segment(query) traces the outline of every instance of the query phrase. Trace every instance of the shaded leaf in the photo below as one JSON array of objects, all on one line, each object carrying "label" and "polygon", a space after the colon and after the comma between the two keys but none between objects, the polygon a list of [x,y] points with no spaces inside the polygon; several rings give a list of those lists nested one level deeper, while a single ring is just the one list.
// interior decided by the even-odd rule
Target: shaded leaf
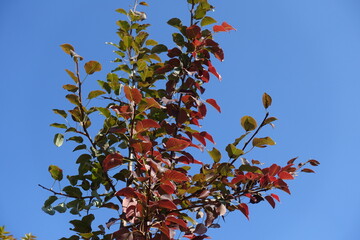
[{"label": "shaded leaf", "polygon": [[66,91],[67,90],[71,92],[76,92],[78,89],[78,87],[74,85],[70,84],[65,84],[67,85],[63,85],[63,87]]},{"label": "shaded leaf", "polygon": [[276,203],[275,203],[274,199],[270,196],[265,196],[265,198],[272,207],[273,208],[275,208]]},{"label": "shaded leaf", "polygon": [[157,202],[157,205],[162,208],[165,208],[171,210],[176,210],[177,208],[176,206],[172,201],[168,200],[161,200]]},{"label": "shaded leaf", "polygon": [[248,220],[249,220],[249,210],[247,204],[243,203],[242,203],[237,206],[239,210],[243,213]]},{"label": "shaded leaf", "polygon": [[57,114],[58,114],[64,118],[68,117],[67,116],[67,115],[66,111],[57,109],[53,109],[53,112]]},{"label": "shaded leaf", "polygon": [[67,126],[65,124],[53,123],[49,125],[53,127],[67,129]]},{"label": "shaded leaf", "polygon": [[302,172],[311,173],[315,173],[315,171],[311,169],[307,168],[305,168],[300,171]]},{"label": "shaded leaf", "polygon": [[155,46],[151,49],[151,53],[154,54],[154,53],[157,54],[164,52],[167,52],[168,50],[168,49],[165,45],[161,44],[159,44]]},{"label": "shaded leaf", "polygon": [[78,83],[79,80],[78,79],[73,72],[67,69],[65,69],[65,70],[69,76],[73,79],[75,83]]},{"label": "shaded leaf", "polygon": [[189,179],[184,173],[174,170],[169,170],[171,169],[167,170],[164,174],[163,178],[166,180],[170,180],[176,182],[190,181],[189,180]]}]

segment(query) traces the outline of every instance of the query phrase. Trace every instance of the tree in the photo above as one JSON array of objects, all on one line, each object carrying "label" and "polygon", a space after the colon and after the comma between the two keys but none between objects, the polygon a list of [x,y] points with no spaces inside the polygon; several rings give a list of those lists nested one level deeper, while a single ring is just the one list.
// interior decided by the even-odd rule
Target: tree
[{"label": "tree", "polygon": [[[286,181],[294,179],[298,171],[313,172],[306,164],[317,166],[320,162],[311,160],[295,165],[296,158],[289,160],[284,167],[274,164],[263,167],[259,161],[246,159],[246,154],[256,148],[262,148],[276,144],[270,137],[259,137],[260,130],[278,120],[269,114],[268,109],[272,103],[271,97],[265,92],[261,98],[266,114],[260,123],[250,116],[241,117],[241,125],[246,131],[227,146],[224,153],[214,147],[208,151],[209,156],[201,160],[194,158],[193,149],[203,150],[207,144],[215,143],[211,134],[199,128],[209,106],[222,111],[215,99],[201,99],[205,86],[212,77],[222,79],[213,64],[213,59],[224,61],[224,52],[214,38],[215,33],[236,30],[226,22],[220,24],[208,14],[214,7],[206,0],[186,0],[190,10],[190,22],[186,23],[178,18],[172,18],[167,23],[176,29],[172,35],[174,46],[167,46],[151,39],[147,31],[146,14],[138,9],[149,5],[136,0],[131,10],[119,9],[115,10],[123,17],[117,22],[119,43],[108,43],[115,47],[117,67],[102,80],[97,81],[101,88],[84,94],[83,84],[86,78],[103,68],[98,61],[87,61],[81,71],[82,58],[69,43],[61,45],[63,51],[71,57],[75,65],[75,71],[66,70],[73,82],[62,87],[69,92],[65,97],[74,107],[68,110],[54,109],[55,113],[66,119],[66,123],[52,123],[53,127],[64,129],[65,133],[57,133],[54,138],[55,145],[60,147],[65,139],[76,143],[74,150],[82,152],[76,160],[78,167],[77,174],[66,176],[70,184],[58,190],[39,185],[54,194],[44,202],[43,210],[49,214],[64,213],[69,209],[71,214],[82,216],[69,222],[76,235],[64,239],[175,239],[175,233],[181,233],[180,237],[199,240],[207,238],[207,229],[221,227],[214,221],[228,212],[239,211],[249,219],[249,203],[256,204],[266,200],[273,208],[281,198],[270,190],[278,189],[291,194]],[[96,229],[91,225],[96,216],[91,211],[95,208],[114,209],[114,216]],[[55,181],[63,181],[63,170],[52,164],[48,170]],[[102,117],[102,123],[99,127],[99,113]]]}]

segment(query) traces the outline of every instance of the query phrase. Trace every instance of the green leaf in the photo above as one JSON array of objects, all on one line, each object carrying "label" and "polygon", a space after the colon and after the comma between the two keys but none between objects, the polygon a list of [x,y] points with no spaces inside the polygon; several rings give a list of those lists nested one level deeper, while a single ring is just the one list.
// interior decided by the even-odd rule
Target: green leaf
[{"label": "green leaf", "polygon": [[92,231],[91,224],[94,219],[95,218],[93,214],[92,214],[85,216],[81,219],[83,220],[73,220],[69,222],[75,227],[70,230],[72,230],[79,233],[89,233]]},{"label": "green leaf", "polygon": [[50,171],[51,176],[54,180],[61,181],[63,178],[63,173],[62,169],[61,169],[58,167],[54,165],[50,165],[48,169],[49,173]]},{"label": "green leaf", "polygon": [[169,20],[168,21],[167,23],[171,26],[178,28],[178,29],[181,28],[182,24],[181,20],[178,18],[173,18]]},{"label": "green leaf", "polygon": [[53,109],[53,112],[63,117],[64,118],[66,118],[67,117],[67,113],[63,110],[55,109]]},{"label": "green leaf", "polygon": [[67,129],[67,126],[65,124],[53,123],[49,125],[53,127]]},{"label": "green leaf", "polygon": [[110,94],[111,93],[111,89],[110,85],[106,82],[99,80],[97,81],[101,88],[104,88],[102,89],[106,90],[106,92]]},{"label": "green leaf", "polygon": [[149,46],[154,46],[158,44],[158,42],[154,40],[150,39],[146,41],[145,44]]},{"label": "green leaf", "polygon": [[84,144],[80,144],[82,145],[78,145],[78,146],[74,148],[73,152],[76,151],[85,149],[88,147]]},{"label": "green leaf", "polygon": [[78,89],[78,87],[74,85],[70,84],[65,84],[67,85],[63,85],[63,87],[66,91],[67,90],[71,92],[76,92]]},{"label": "green leaf", "polygon": [[88,95],[88,99],[92,99],[104,94],[106,94],[106,92],[99,90],[93,90],[95,91],[91,91]]},{"label": "green leaf", "polygon": [[53,209],[60,213],[62,213],[66,212],[67,208],[66,209],[65,203],[61,203],[57,205],[58,206],[53,207]]},{"label": "green leaf", "polygon": [[267,146],[265,145],[275,145],[276,143],[269,137],[266,137],[262,138],[254,138],[252,142],[252,143],[254,147],[258,147],[262,148]]},{"label": "green leaf", "polygon": [[115,11],[122,14],[127,15],[127,11],[121,8],[117,9]]},{"label": "green leaf", "polygon": [[160,44],[155,46],[151,49],[151,53],[154,54],[154,53],[158,54],[164,52],[165,52],[169,49],[165,46],[166,45]]},{"label": "green leaf", "polygon": [[42,209],[44,212],[50,215],[54,215],[55,214],[55,210],[50,206],[45,207],[44,205],[42,208]]},{"label": "green leaf", "polygon": [[203,26],[209,25],[217,22],[216,20],[211,17],[207,16],[205,16],[201,21],[200,25]]},{"label": "green leaf", "polygon": [[69,138],[68,137],[67,141],[74,141],[78,143],[82,143],[83,142],[83,138],[79,136],[74,136]]},{"label": "green leaf", "polygon": [[63,188],[63,191],[67,194],[71,196],[76,198],[80,198],[82,197],[82,193],[80,189],[72,186],[67,186]]},{"label": "green leaf", "polygon": [[97,109],[101,114],[107,118],[111,116],[110,110],[108,108],[98,107],[97,108]]},{"label": "green leaf", "polygon": [[255,119],[250,116],[245,116],[241,118],[241,123],[242,127],[246,130],[244,131],[251,131],[257,128],[257,123]]},{"label": "green leaf", "polygon": [[62,134],[58,133],[56,135],[55,133],[54,140],[54,144],[58,147],[59,147],[63,144],[64,140],[64,136]]},{"label": "green leaf", "polygon": [[65,96],[71,103],[76,105],[80,105],[79,98],[77,95],[73,94],[69,94]]},{"label": "green leaf", "polygon": [[174,42],[179,46],[184,46],[185,42],[183,35],[182,35],[179,33],[174,33],[172,34],[173,42]]},{"label": "green leaf", "polygon": [[210,151],[208,151],[208,152],[212,158],[215,163],[219,162],[221,158],[221,154],[219,150],[215,148],[214,148]]},{"label": "green leaf", "polygon": [[58,198],[57,197],[53,195],[54,196],[50,196],[44,203],[44,207],[48,207],[52,205],[51,204],[55,202]]},{"label": "green leaf", "polygon": [[84,67],[87,74],[91,75],[92,74],[98,71],[101,71],[102,67],[100,63],[96,61],[90,61],[86,63],[85,63]]},{"label": "green leaf", "polygon": [[237,148],[232,144],[228,144],[226,148],[226,150],[228,154],[229,157],[235,159],[244,154],[243,150]]}]

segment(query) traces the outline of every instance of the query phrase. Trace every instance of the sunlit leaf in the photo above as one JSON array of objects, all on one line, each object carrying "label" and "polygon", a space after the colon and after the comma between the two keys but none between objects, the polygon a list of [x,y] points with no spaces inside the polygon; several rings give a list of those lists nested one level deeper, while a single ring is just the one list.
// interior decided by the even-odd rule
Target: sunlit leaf
[{"label": "sunlit leaf", "polygon": [[122,164],[123,160],[123,156],[118,153],[115,153],[107,155],[105,159],[104,159],[102,164],[103,168],[104,171],[108,171],[110,169]]},{"label": "sunlit leaf", "polygon": [[90,61],[86,63],[85,63],[84,67],[87,74],[91,74],[90,75],[98,71],[101,71],[102,67],[100,63],[96,61]]},{"label": "sunlit leaf", "polygon": [[270,105],[271,107],[272,101],[271,95],[270,97],[267,93],[264,93],[262,97],[262,100],[264,108],[267,109]]},{"label": "sunlit leaf", "polygon": [[220,107],[217,103],[215,99],[207,99],[206,102],[213,106],[217,111],[221,113],[221,111]]},{"label": "sunlit leaf", "polygon": [[64,44],[60,45],[60,46],[65,53],[70,55],[71,53],[71,51],[75,51],[73,46],[70,44]]},{"label": "sunlit leaf", "polygon": [[221,158],[221,153],[218,149],[214,148],[210,151],[208,151],[208,152],[212,158],[215,163],[219,162]]},{"label": "sunlit leaf", "polygon": [[88,95],[88,99],[92,99],[104,94],[106,94],[106,92],[99,90],[93,90],[95,91],[91,91]]},{"label": "sunlit leaf", "polygon": [[275,145],[276,143],[269,137],[266,137],[262,138],[254,138],[252,142],[252,143],[254,147],[264,147],[268,145]]},{"label": "sunlit leaf", "polygon": [[56,135],[55,133],[54,140],[54,144],[58,147],[59,147],[63,144],[64,140],[64,136],[62,134],[58,133]]},{"label": "sunlit leaf", "polygon": [[285,171],[281,171],[283,172],[278,173],[278,176],[283,180],[293,180],[294,178],[295,177],[291,174]]},{"label": "sunlit leaf", "polygon": [[63,173],[62,169],[61,169],[58,167],[54,165],[50,165],[48,169],[49,173],[50,171],[51,176],[54,180],[61,181],[63,178]]},{"label": "sunlit leaf", "polygon": [[174,138],[170,138],[166,141],[165,146],[166,144],[166,150],[169,151],[180,151],[186,148],[190,145],[190,143],[184,140]]},{"label": "sunlit leaf", "polygon": [[242,127],[246,130],[244,131],[251,131],[256,129],[257,127],[257,123],[255,119],[253,117],[249,116],[245,116],[241,118],[241,123]]},{"label": "sunlit leaf", "polygon": [[205,16],[201,21],[200,25],[203,26],[209,25],[217,22],[214,18],[207,16]]}]

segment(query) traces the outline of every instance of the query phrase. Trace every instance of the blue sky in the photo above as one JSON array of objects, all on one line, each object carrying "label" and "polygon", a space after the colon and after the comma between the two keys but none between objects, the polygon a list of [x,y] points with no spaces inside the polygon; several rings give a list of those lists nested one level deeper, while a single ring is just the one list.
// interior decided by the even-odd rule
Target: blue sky
[{"label": "blue sky", "polygon": [[[261,94],[266,91],[273,97],[273,104],[269,111],[279,119],[274,130],[266,129],[262,135],[270,135],[278,144],[273,147],[254,151],[248,157],[271,163],[281,164],[296,156],[303,160],[314,158],[321,162],[316,174],[302,174],[290,184],[292,196],[279,193],[282,201],[274,210],[266,203],[251,206],[251,220],[247,221],[241,214],[230,214],[224,223],[220,221],[222,228],[210,232],[213,239],[271,239],[316,240],[360,239],[360,193],[357,174],[360,164],[358,148],[360,109],[360,2],[356,0],[228,0],[213,2],[217,10],[211,15],[220,22],[225,21],[237,28],[236,32],[217,34],[216,39],[225,50],[225,61],[215,63],[223,78],[221,83],[214,78],[208,86],[205,97],[215,97],[222,108],[222,115],[211,110],[203,128],[212,133],[217,143],[217,148],[221,148],[243,133],[238,120],[244,115],[251,115],[261,120],[264,114],[261,104]],[[65,92],[61,87],[69,81],[63,69],[73,67],[70,59],[58,48],[61,43],[71,43],[86,60],[96,60],[102,63],[104,71],[95,74],[87,82],[93,87],[97,79],[103,79],[114,66],[110,61],[115,57],[110,46],[103,44],[108,41],[117,42],[115,21],[121,16],[113,10],[120,7],[127,8],[132,1],[63,0],[59,1],[31,0],[1,0],[0,5],[0,54],[1,86],[0,103],[1,109],[0,128],[1,170],[0,225],[5,225],[17,238],[30,231],[41,239],[55,239],[72,234],[68,222],[73,216],[69,214],[47,215],[40,210],[49,193],[38,187],[39,183],[50,187],[53,183],[47,170],[49,164],[55,164],[69,171],[76,158],[70,143],[60,148],[53,145],[52,140],[57,130],[49,127],[49,123],[61,121],[50,109],[66,107]],[[173,29],[164,23],[173,16],[183,17],[186,10],[185,0],[149,1],[148,18],[153,25],[150,29],[153,39],[169,43]]]}]

